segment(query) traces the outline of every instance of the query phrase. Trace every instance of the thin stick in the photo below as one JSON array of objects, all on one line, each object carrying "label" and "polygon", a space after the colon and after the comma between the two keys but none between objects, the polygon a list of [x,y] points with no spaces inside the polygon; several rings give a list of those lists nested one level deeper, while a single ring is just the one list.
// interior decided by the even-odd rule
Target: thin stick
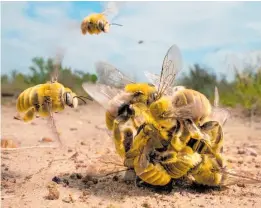
[{"label": "thin stick", "polygon": [[23,150],[27,149],[42,148],[57,148],[60,146],[46,146],[42,145],[44,146],[34,146],[26,147],[12,148],[1,148],[1,151],[10,151]]},{"label": "thin stick", "polygon": [[104,177],[118,173],[129,170],[128,168],[126,169],[125,169],[117,171],[111,172],[101,176],[98,176],[98,178],[100,178]]}]

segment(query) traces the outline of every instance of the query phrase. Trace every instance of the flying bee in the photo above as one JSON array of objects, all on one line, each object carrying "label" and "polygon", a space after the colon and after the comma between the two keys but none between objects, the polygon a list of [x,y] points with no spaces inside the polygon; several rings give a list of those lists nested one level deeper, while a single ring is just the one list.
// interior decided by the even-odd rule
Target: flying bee
[{"label": "flying bee", "polygon": [[59,62],[55,64],[54,72],[50,81],[44,84],[39,84],[35,86],[29,88],[25,90],[18,96],[16,104],[16,108],[19,114],[23,114],[22,119],[23,121],[28,122],[34,119],[36,115],[43,117],[49,117],[54,127],[60,142],[59,134],[58,135],[53,118],[53,112],[59,112],[64,110],[65,106],[68,106],[75,109],[78,105],[78,99],[80,99],[86,103],[84,100],[84,98],[91,100],[91,98],[82,96],[77,96],[72,90],[68,88],[63,86],[62,84],[57,81],[58,75],[58,71],[60,63],[60,59]]},{"label": "flying bee", "polygon": [[110,29],[110,26],[113,25],[122,26],[122,25],[115,23],[109,23],[106,16],[107,16],[106,11],[102,13],[95,13],[91,14],[84,18],[81,24],[81,30],[83,35],[86,35],[87,33],[87,32],[92,35],[95,34],[99,34],[103,32],[106,33],[108,33]]}]

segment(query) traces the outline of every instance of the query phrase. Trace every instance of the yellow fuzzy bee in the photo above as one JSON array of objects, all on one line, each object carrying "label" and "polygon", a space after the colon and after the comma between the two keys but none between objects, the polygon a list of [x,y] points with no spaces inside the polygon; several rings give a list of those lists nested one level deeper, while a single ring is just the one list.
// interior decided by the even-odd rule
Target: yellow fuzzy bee
[{"label": "yellow fuzzy bee", "polygon": [[84,18],[81,24],[81,31],[83,35],[86,35],[87,33],[91,35],[96,34],[96,35],[102,33],[108,33],[110,29],[110,26],[113,25],[122,26],[122,25],[114,23],[109,23],[106,16],[106,12],[102,12],[104,13],[95,13],[91,14]]},{"label": "yellow fuzzy bee", "polygon": [[67,105],[72,108],[77,108],[78,104],[78,98],[85,102],[84,98],[91,100],[91,98],[81,96],[77,96],[71,89],[65,87],[57,81],[58,73],[58,65],[61,63],[57,63],[51,81],[46,83],[37,85],[29,88],[25,90],[18,96],[16,104],[16,108],[19,114],[22,115],[22,121],[28,122],[34,119],[36,115],[42,117],[49,117],[52,123],[59,138],[55,125],[53,118],[53,113],[63,111]]},{"label": "yellow fuzzy bee", "polygon": [[[98,80],[96,84],[85,83],[82,85],[84,90],[95,100],[106,109],[105,119],[107,127],[110,131],[112,131],[116,149],[120,156],[124,157],[126,151],[124,145],[125,137],[131,138],[127,136],[134,133],[131,132],[138,128],[144,121],[141,115],[143,114],[142,109],[154,101],[156,89],[155,87],[149,84],[145,83],[135,83],[125,75],[116,68],[108,63],[102,62],[97,62],[96,65],[96,72],[98,75]],[[122,132],[122,126],[128,125],[128,122],[131,122],[128,127],[124,127]],[[129,129],[133,127],[133,130]]]}]

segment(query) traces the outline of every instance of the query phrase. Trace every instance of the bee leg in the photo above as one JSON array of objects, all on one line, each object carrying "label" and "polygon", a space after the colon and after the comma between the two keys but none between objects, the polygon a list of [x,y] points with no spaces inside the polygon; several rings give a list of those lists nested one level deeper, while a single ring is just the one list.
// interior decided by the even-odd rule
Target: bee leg
[{"label": "bee leg", "polygon": [[135,117],[131,117],[131,120],[135,129],[137,130],[139,127],[137,123],[134,118]]},{"label": "bee leg", "polygon": [[137,176],[136,175],[134,182],[135,187],[139,187],[137,188],[143,187],[141,186],[145,183]]},{"label": "bee leg", "polygon": [[215,157],[211,154],[206,154],[202,155],[202,162],[200,163],[194,168],[190,171],[190,173],[194,178],[196,183],[199,184],[213,187],[220,186],[222,182],[223,179],[224,181],[224,175],[222,172],[223,167],[224,169],[223,158],[222,159],[221,155],[217,155],[217,157]]},{"label": "bee leg", "polygon": [[[211,142],[212,150],[217,153],[222,153],[223,151],[223,133],[221,125],[216,121],[208,121],[201,126],[201,130],[209,135],[211,135]],[[208,152],[207,152],[207,148],[206,148],[201,152],[204,153],[210,153]]]},{"label": "bee leg", "polygon": [[[129,129],[128,129],[123,132],[122,132],[120,128],[121,120],[118,118],[117,117],[114,121],[113,126],[113,137],[116,150],[119,155],[123,158],[125,157],[126,149],[127,149],[129,148],[132,142],[133,138],[133,134],[131,130]],[[126,142],[125,140],[126,138]],[[126,144],[126,148],[125,147]]]},{"label": "bee leg", "polygon": [[135,169],[130,169],[126,171],[124,177],[124,179],[123,180],[128,183],[131,181],[135,181],[136,179],[136,174],[134,170]]},{"label": "bee leg", "polygon": [[34,119],[36,110],[35,107],[31,107],[31,108],[27,110],[22,119],[26,122],[28,122]]}]

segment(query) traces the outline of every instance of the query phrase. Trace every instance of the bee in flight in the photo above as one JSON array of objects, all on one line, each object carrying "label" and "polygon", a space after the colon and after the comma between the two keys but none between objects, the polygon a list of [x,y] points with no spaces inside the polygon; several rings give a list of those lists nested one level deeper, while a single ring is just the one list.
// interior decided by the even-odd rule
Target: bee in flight
[{"label": "bee in flight", "polygon": [[16,104],[16,108],[19,114],[22,114],[22,121],[28,122],[34,119],[36,115],[42,117],[48,117],[50,118],[56,133],[61,144],[59,136],[56,129],[53,117],[53,112],[59,112],[64,110],[66,105],[72,108],[77,108],[78,104],[78,98],[85,102],[84,98],[91,100],[91,98],[82,96],[77,96],[72,90],[68,88],[63,86],[62,84],[58,82],[58,71],[60,63],[60,57],[58,63],[56,63],[52,77],[50,81],[46,83],[37,85],[29,88],[25,90],[18,96]]},{"label": "bee in flight", "polygon": [[110,26],[113,25],[122,26],[121,24],[113,23],[109,23],[106,16],[107,16],[107,10],[103,11],[105,12],[99,13],[94,13],[89,15],[84,18],[81,24],[81,31],[83,35],[86,35],[88,33],[92,35],[95,34],[99,34],[103,32],[104,33],[108,33],[110,29]]}]

